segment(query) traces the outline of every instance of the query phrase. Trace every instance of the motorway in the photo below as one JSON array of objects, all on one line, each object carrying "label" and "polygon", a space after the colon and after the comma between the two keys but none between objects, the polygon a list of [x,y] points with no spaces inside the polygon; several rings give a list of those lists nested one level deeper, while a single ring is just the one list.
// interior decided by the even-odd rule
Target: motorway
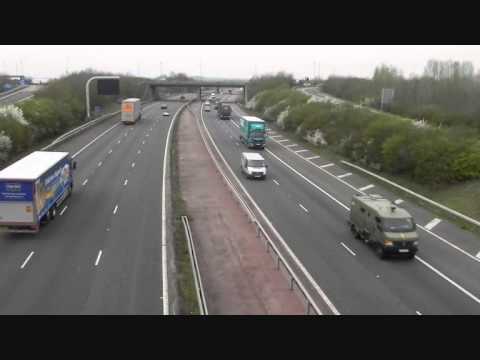
[{"label": "motorway", "polygon": [[[251,181],[242,177],[239,169],[241,152],[248,151],[238,140],[238,118],[243,112],[233,104],[234,112],[232,121],[217,120],[215,111],[203,113],[206,125],[218,147],[247,190],[309,272],[341,314],[395,314],[418,315],[443,314],[480,314],[480,282],[478,278],[480,259],[474,257],[480,247],[477,238],[445,221],[437,222],[427,211],[404,200],[402,205],[412,212],[421,228],[419,232],[421,238],[420,249],[415,259],[411,261],[399,259],[380,260],[371,249],[358,240],[354,239],[346,224],[351,196],[359,192],[377,193],[392,198],[392,194],[380,187],[372,185],[367,180],[323,159],[278,134],[271,131],[266,150],[262,152],[269,166],[269,174],[266,181]],[[196,112],[202,111],[197,103]]]},{"label": "motorway", "polygon": [[0,314],[163,314],[161,225],[162,215],[162,185],[163,163],[167,133],[174,114],[180,107],[180,102],[168,102],[169,117],[163,117],[159,102],[144,107],[143,118],[133,126],[121,125],[118,115],[95,126],[57,147],[54,151],[69,151],[74,155],[77,165],[74,177],[75,182],[74,193],[60,209],[56,219],[45,226],[35,235],[1,234],[0,242]]},{"label": "motorway", "polygon": [[42,88],[42,86],[35,85],[31,85],[21,89],[17,91],[7,95],[0,95],[0,106],[4,106],[6,105],[18,103],[26,100],[31,99],[36,91]]}]

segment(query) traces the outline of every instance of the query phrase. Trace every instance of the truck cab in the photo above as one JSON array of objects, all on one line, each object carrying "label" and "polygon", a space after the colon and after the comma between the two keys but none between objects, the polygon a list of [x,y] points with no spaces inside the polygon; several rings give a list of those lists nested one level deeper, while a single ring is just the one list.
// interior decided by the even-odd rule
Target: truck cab
[{"label": "truck cab", "polygon": [[397,206],[389,200],[384,198],[379,195],[354,195],[351,202],[350,217],[348,222],[351,230],[357,238],[361,239],[375,249],[380,258],[384,259],[387,255],[400,254],[406,255],[409,259],[413,259],[418,249],[419,236],[416,230],[416,225],[412,216],[404,209]]}]

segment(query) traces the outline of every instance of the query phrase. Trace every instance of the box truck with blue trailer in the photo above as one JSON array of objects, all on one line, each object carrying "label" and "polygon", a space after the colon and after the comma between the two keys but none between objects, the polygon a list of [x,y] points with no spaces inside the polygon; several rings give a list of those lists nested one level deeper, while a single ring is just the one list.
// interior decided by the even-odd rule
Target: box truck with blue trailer
[{"label": "box truck with blue trailer", "polygon": [[40,229],[40,225],[54,219],[57,213],[59,205],[73,193],[73,171],[76,167],[76,163],[67,152],[58,152],[36,151],[0,171],[0,231],[20,233],[37,233]]},{"label": "box truck with blue trailer", "polygon": [[256,117],[248,116],[242,116],[240,119],[240,141],[247,145],[248,148],[257,148],[264,149],[266,141],[266,126],[265,121]]}]

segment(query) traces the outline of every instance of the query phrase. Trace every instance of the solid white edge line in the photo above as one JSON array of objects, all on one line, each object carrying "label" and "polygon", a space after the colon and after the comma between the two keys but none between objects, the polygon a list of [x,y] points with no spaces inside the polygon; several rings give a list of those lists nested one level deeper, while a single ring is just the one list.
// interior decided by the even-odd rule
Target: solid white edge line
[{"label": "solid white edge line", "polygon": [[117,123],[111,127],[103,132],[87,144],[84,146],[74,154],[73,153],[72,158],[76,158],[76,157],[90,146],[99,139],[116,127],[121,123]]},{"label": "solid white edge line", "polygon": [[95,266],[98,266],[102,253],[102,250],[100,250],[98,254],[96,259]]},{"label": "solid white edge line", "polygon": [[415,258],[416,260],[420,261],[420,262],[445,280],[458,289],[473,300],[479,304],[480,304],[480,299],[478,298],[467,290],[465,289],[454,281],[438,270],[424,260],[420,258],[420,257],[416,255]]},{"label": "solid white edge line", "polygon": [[166,175],[168,155],[171,134],[172,132],[173,126],[179,113],[184,107],[188,106],[188,102],[187,105],[184,105],[179,108],[171,120],[171,122],[167,134],[166,142],[163,161],[162,188],[162,228],[161,235],[162,257],[162,278],[163,312],[164,315],[169,315],[169,296],[168,287],[167,264],[167,255],[166,232]]},{"label": "solid white edge line", "polygon": [[23,269],[31,258],[33,256],[34,252],[35,251],[31,251],[31,252],[24,262],[21,266],[21,269]]},{"label": "solid white edge line", "polygon": [[[306,181],[333,200],[338,204],[348,211],[350,211],[350,209],[328,193],[319,187],[281,159],[271,151],[268,149],[264,149],[269,153],[291,170],[301,177]],[[471,254],[451,243],[442,237],[419,225],[416,225],[421,229],[465,255],[475,261],[480,262],[480,258],[475,257]],[[416,255],[416,259],[422,262],[426,266],[443,278],[448,281],[459,289],[463,289],[465,294],[472,297],[477,300],[477,298],[459,285],[455,283],[443,274],[434,268]],[[355,191],[359,191],[350,184],[340,179],[338,180]],[[339,178],[334,176],[334,175],[317,165],[312,163],[315,166],[319,168],[327,174],[338,179]],[[297,154],[298,158],[299,157],[305,160],[306,159]],[[280,144],[278,144],[281,146],[286,147]]]},{"label": "solid white edge line", "polygon": [[[287,244],[284,239],[251,196],[233,171],[216,144],[209,131],[203,118],[203,111],[201,111],[200,115],[207,134],[219,155],[223,160],[227,168],[235,179],[242,190],[257,210],[278,239],[294,262],[300,269],[304,275],[323,300],[327,307],[331,310],[334,315],[341,315],[339,311],[318,284],[310,273]],[[267,149],[264,149],[282,162],[284,162]],[[231,108],[238,114],[234,107]],[[292,168],[293,172],[298,172]],[[315,303],[314,306],[318,306]]]},{"label": "solid white edge line", "polygon": [[340,243],[351,255],[356,256],[356,253],[352,251],[349,247],[342,242]]},{"label": "solid white edge line", "polygon": [[[469,258],[475,261],[480,263],[480,259],[474,256],[458,246],[450,242],[444,238],[437,234],[432,232],[429,230],[417,224],[418,227],[425,232],[441,241]],[[355,188],[355,187],[344,180],[340,179],[328,171],[324,169],[320,166],[311,161],[297,154],[296,155],[300,158],[306,161],[322,171],[328,175],[335,178],[347,187],[351,189],[356,192],[359,192],[359,189]],[[279,145],[288,151],[292,150],[288,149],[283,145],[276,141],[275,142]],[[363,195],[367,195],[367,194],[360,191]]]}]

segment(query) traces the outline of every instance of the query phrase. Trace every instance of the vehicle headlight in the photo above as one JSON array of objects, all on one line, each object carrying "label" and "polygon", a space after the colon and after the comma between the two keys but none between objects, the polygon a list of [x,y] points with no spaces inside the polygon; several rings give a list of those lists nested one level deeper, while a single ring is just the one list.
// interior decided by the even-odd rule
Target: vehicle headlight
[{"label": "vehicle headlight", "polygon": [[387,246],[391,246],[395,245],[393,243],[393,241],[389,240],[384,240],[384,245]]}]

